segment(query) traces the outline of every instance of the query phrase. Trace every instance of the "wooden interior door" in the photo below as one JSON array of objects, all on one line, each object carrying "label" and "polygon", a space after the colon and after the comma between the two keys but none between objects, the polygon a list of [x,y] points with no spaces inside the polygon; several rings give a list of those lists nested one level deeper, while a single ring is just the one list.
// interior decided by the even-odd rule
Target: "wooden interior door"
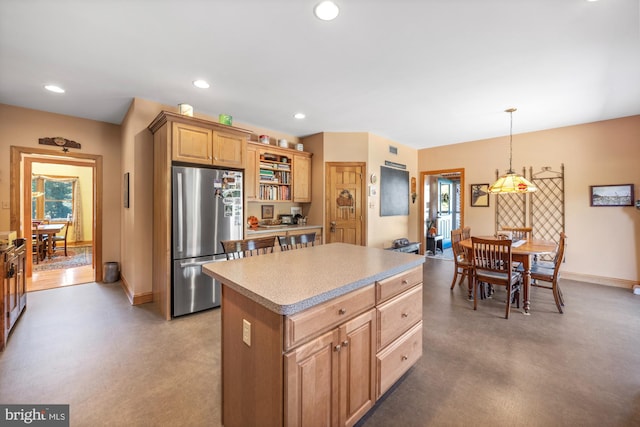
[{"label": "wooden interior door", "polygon": [[358,245],[366,245],[364,231],[365,223],[363,206],[365,198],[363,175],[366,167],[364,163],[327,163],[326,168],[326,219],[325,227],[326,233],[326,243],[340,242]]}]

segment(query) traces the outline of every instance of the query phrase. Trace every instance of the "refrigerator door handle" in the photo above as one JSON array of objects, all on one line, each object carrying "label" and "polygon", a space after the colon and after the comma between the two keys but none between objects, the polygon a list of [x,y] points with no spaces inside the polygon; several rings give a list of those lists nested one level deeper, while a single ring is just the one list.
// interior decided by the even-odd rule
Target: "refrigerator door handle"
[{"label": "refrigerator door handle", "polygon": [[178,172],[176,175],[177,205],[177,228],[178,236],[177,241],[176,252],[182,253],[183,249],[182,244],[183,246],[183,196],[182,191],[183,187],[182,182],[182,173]]},{"label": "refrigerator door handle", "polygon": [[204,260],[206,261],[192,262],[180,263],[180,268],[192,267],[199,266],[213,262],[217,262],[217,260]]}]

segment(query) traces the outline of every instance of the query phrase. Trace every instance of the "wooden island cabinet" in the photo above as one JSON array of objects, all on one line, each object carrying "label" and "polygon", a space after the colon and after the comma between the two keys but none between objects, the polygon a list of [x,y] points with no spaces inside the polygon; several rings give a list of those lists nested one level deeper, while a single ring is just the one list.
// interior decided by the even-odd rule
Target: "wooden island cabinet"
[{"label": "wooden island cabinet", "polygon": [[422,265],[424,257],[341,243],[325,245],[205,265],[203,271],[222,282],[222,421],[225,426],[352,426],[373,407],[375,403],[422,355]]}]

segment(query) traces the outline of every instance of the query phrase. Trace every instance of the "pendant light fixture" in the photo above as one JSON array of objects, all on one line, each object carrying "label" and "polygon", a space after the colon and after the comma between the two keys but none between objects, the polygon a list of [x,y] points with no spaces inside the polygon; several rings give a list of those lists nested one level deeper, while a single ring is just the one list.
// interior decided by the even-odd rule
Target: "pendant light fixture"
[{"label": "pendant light fixture", "polygon": [[504,111],[510,113],[510,131],[509,144],[510,148],[509,165],[509,169],[506,174],[501,176],[498,180],[489,187],[488,192],[494,194],[517,193],[527,193],[536,191],[537,189],[534,185],[522,176],[515,173],[512,168],[512,145],[513,113],[518,109],[514,108],[510,108]]}]

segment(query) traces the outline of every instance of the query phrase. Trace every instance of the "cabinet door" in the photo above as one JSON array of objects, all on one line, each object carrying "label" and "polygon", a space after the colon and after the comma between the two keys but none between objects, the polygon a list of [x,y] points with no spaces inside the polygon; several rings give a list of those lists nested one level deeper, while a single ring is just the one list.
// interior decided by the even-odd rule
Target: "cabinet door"
[{"label": "cabinet door", "polygon": [[17,256],[12,256],[7,263],[7,279],[6,283],[8,287],[6,290],[5,299],[5,308],[9,319],[8,330],[12,328],[18,317],[20,309],[19,304],[19,294],[18,296],[19,281],[21,274],[19,274],[19,264]]},{"label": "cabinet door", "polygon": [[21,249],[18,250],[18,255],[17,288],[18,296],[19,312],[22,312],[26,306],[27,297],[26,282],[26,247],[23,245]]},{"label": "cabinet door", "polygon": [[293,155],[293,202],[311,202],[311,160],[309,156]]},{"label": "cabinet door", "polygon": [[237,168],[245,168],[246,141],[243,136],[231,133],[214,132],[213,139],[213,165]]},{"label": "cabinet door", "polygon": [[253,146],[247,146],[247,154],[244,181],[245,179],[244,186],[246,198],[247,201],[255,201],[258,197],[258,188],[259,184],[258,180],[259,154],[257,148]]},{"label": "cabinet door", "polygon": [[172,156],[174,160],[192,163],[207,164],[212,164],[212,149],[213,131],[208,129],[182,123],[173,123]]},{"label": "cabinet door", "polygon": [[338,422],[338,402],[339,394],[338,390],[339,336],[339,329],[334,329],[312,341],[284,355],[285,373],[285,426],[335,426]]},{"label": "cabinet door", "polygon": [[352,426],[375,404],[375,376],[374,372],[376,360],[375,355],[376,311],[373,309],[340,326],[341,349],[340,354],[340,426]]}]

